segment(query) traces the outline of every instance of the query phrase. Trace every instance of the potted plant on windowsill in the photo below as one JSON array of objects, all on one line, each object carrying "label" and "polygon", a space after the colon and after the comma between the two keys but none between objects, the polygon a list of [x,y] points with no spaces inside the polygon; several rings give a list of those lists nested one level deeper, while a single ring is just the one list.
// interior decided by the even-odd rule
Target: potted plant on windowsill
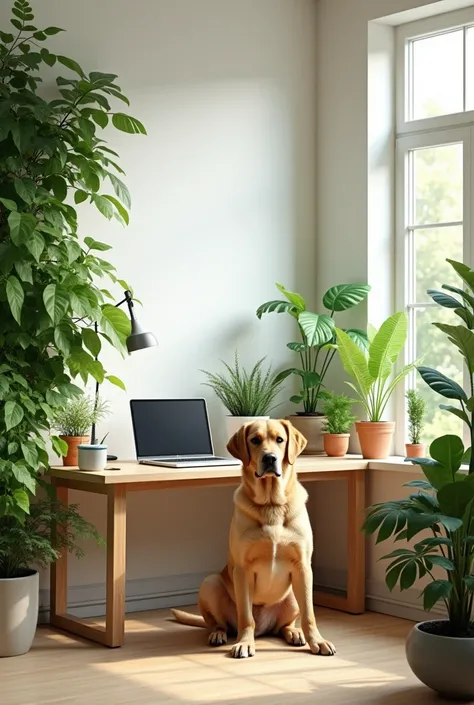
[{"label": "potted plant on windowsill", "polygon": [[352,414],[352,407],[355,401],[343,394],[335,394],[333,393],[328,395],[324,402],[323,408],[326,419],[323,436],[324,446],[324,450],[329,457],[344,457],[348,450],[350,435],[349,431],[357,417]]},{"label": "potted plant on windowsill", "polygon": [[67,405],[57,410],[54,415],[54,427],[59,431],[59,436],[67,445],[67,452],[63,459],[64,466],[78,466],[78,447],[82,444],[89,444],[90,440],[90,431],[93,424],[97,424],[107,416],[109,412],[108,404],[100,398],[96,400],[83,394],[81,396],[68,402]]},{"label": "potted plant on windowsill", "polygon": [[227,418],[227,434],[229,438],[246,423],[258,419],[268,419],[274,401],[281,390],[283,382],[273,373],[270,367],[263,371],[262,366],[265,358],[260,359],[249,372],[240,365],[237,352],[236,352],[233,366],[223,362],[228,374],[214,374],[203,370],[208,380],[204,384],[212,389],[229,412]]},{"label": "potted plant on windowsill", "polygon": [[424,457],[426,454],[426,444],[420,442],[426,408],[426,403],[418,391],[414,389],[409,389],[406,394],[407,404],[407,412],[409,424],[408,431],[410,442],[405,445],[407,457]]},{"label": "potted plant on windowsill", "polygon": [[[285,296],[286,300],[272,300],[261,305],[256,312],[260,320],[265,313],[289,313],[297,324],[300,341],[287,343],[287,347],[300,356],[300,367],[293,367],[281,372],[277,379],[282,380],[291,375],[296,375],[301,386],[298,394],[291,397],[290,401],[296,404],[303,404],[303,410],[287,417],[296,428],[304,435],[308,442],[303,454],[320,454],[324,452],[323,443],[323,428],[326,421],[324,415],[320,410],[321,401],[325,398],[324,380],[338,347],[335,337],[335,314],[353,308],[365,299],[371,287],[365,284],[347,284],[337,285],[327,290],[323,297],[323,305],[328,313],[319,314],[308,311],[305,299],[299,294],[289,291],[280,284],[276,284],[278,290]],[[365,349],[368,343],[366,333],[357,329],[346,329],[347,336],[361,349]]]},{"label": "potted plant on windowsill", "polygon": [[93,539],[102,544],[102,540],[94,527],[80,516],[77,505],[65,505],[56,501],[53,497],[34,502],[23,522],[18,522],[15,517],[7,516],[0,517],[0,658],[24,654],[30,649],[36,630],[38,614],[39,590],[38,567],[45,567],[56,560],[61,551],[67,551],[79,557],[84,555],[83,547],[76,542],[80,539]]},{"label": "potted plant on windowsill", "polygon": [[366,355],[343,330],[335,329],[341,360],[345,371],[354,379],[354,383],[346,382],[357,394],[358,400],[367,413],[368,421],[356,421],[356,428],[364,458],[388,458],[395,426],[394,422],[382,420],[382,416],[389,400],[399,382],[416,367],[417,362],[406,365],[391,381],[390,379],[395,363],[405,344],[407,332],[407,319],[405,313],[398,312],[388,318],[377,331],[373,331]]}]

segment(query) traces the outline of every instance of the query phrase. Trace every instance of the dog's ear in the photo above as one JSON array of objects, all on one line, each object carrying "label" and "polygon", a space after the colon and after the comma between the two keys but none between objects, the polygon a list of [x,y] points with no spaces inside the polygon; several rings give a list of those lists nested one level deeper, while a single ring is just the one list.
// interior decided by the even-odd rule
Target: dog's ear
[{"label": "dog's ear", "polygon": [[287,432],[287,441],[285,455],[285,459],[289,465],[294,465],[295,462],[298,455],[303,451],[307,444],[307,440],[300,431],[295,428],[288,420],[281,421]]},{"label": "dog's ear", "polygon": [[227,449],[230,454],[241,461],[244,467],[248,466],[250,463],[250,453],[248,448],[247,439],[249,424],[244,424],[230,439],[227,445]]}]

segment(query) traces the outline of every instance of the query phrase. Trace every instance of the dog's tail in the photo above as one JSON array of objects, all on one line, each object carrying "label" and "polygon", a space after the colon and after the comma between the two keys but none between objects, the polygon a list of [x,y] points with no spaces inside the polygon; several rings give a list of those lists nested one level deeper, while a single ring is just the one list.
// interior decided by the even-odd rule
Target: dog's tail
[{"label": "dog's tail", "polygon": [[199,615],[192,614],[181,610],[171,609],[171,611],[176,620],[182,624],[194,627],[206,628],[206,624],[203,617]]}]

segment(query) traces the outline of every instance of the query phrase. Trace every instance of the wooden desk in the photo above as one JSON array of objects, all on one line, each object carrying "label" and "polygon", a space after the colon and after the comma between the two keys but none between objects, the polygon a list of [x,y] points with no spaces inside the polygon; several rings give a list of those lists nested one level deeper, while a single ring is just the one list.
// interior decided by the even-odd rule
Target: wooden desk
[{"label": "wooden desk", "polygon": [[[135,462],[114,462],[109,467],[119,467],[120,471],[83,472],[75,468],[55,467],[51,469],[52,483],[56,487],[58,499],[67,504],[69,490],[78,490],[106,495],[107,501],[107,534],[106,613],[105,628],[67,613],[67,553],[63,552],[59,560],[51,566],[51,590],[50,623],[56,627],[111,647],[123,646],[124,640],[126,564],[126,496],[128,492],[160,490],[175,488],[239,485],[241,472],[237,466],[177,470],[141,465]],[[300,481],[348,481],[347,591],[346,596],[315,590],[315,604],[355,614],[365,612],[365,540],[360,530],[365,503],[367,461],[355,456],[338,459],[321,456],[303,456],[297,459],[296,467]]]}]

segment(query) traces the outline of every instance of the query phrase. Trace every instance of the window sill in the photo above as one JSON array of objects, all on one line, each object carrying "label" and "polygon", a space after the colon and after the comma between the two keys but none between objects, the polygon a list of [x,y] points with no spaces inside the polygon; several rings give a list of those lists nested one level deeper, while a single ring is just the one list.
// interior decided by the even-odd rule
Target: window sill
[{"label": "window sill", "polygon": [[404,461],[405,456],[390,456],[389,458],[382,460],[370,460],[368,464],[368,469],[372,471],[378,471],[393,472],[411,474],[421,474],[421,470],[420,466]]}]

